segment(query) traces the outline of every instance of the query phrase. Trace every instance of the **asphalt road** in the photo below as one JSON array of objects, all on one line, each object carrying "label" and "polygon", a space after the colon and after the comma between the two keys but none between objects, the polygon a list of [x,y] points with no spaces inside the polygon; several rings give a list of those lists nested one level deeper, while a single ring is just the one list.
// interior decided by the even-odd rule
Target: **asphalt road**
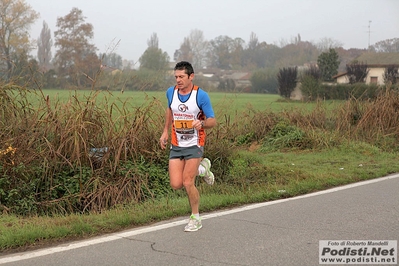
[{"label": "asphalt road", "polygon": [[45,249],[16,254],[0,256],[0,265],[36,266],[49,265],[65,266],[76,265],[94,266],[105,265],[175,265],[282,265],[286,266],[295,265],[319,265],[319,240],[399,240],[399,174],[288,199],[245,206],[226,211],[203,214],[203,227],[199,232],[183,232],[187,217],[167,221],[153,225],[82,241],[65,244]]}]

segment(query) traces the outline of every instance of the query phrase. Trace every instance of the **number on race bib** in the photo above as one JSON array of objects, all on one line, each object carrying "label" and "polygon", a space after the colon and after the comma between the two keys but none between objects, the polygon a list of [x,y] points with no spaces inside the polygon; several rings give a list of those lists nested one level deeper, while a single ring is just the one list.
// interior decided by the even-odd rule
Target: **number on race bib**
[{"label": "number on race bib", "polygon": [[190,129],[194,127],[192,125],[193,121],[194,120],[175,120],[175,125],[176,129]]}]

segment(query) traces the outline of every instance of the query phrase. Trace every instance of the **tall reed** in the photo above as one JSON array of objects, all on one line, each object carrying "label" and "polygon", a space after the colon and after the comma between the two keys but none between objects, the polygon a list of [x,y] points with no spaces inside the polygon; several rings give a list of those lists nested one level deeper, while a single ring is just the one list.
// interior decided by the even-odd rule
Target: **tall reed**
[{"label": "tall reed", "polygon": [[[131,98],[122,101],[110,92],[93,90],[88,94],[72,91],[68,101],[59,101],[48,96],[41,90],[30,90],[11,84],[4,84],[1,91],[0,124],[0,211],[25,215],[48,214],[62,214],[78,212],[101,211],[126,202],[140,202],[170,195],[171,191],[168,176],[168,152],[159,148],[158,140],[163,130],[165,106],[156,99],[148,98],[144,104],[138,107]],[[250,106],[245,111],[222,113],[230,107],[229,102],[219,103],[216,110],[218,126],[208,132],[206,156],[212,159],[213,170],[220,180],[237,184],[237,180],[228,175],[234,173],[237,151],[244,149],[255,151],[268,152],[264,145],[276,145],[272,148],[288,151],[295,149],[324,149],[339,145],[344,141],[363,141],[395,150],[398,150],[397,139],[399,128],[399,119],[397,113],[399,106],[399,93],[387,87],[373,100],[350,99],[331,111],[327,111],[321,100],[313,110],[301,109],[283,110],[279,112],[253,110]]]},{"label": "tall reed", "polygon": [[[2,123],[0,144],[2,148],[12,147],[15,152],[11,154],[2,154],[0,158],[2,175],[0,190],[0,198],[3,210],[26,214],[35,213],[80,212],[88,210],[100,210],[128,201],[141,201],[151,196],[149,178],[144,171],[137,171],[136,164],[165,169],[166,154],[160,151],[157,145],[163,123],[164,110],[160,102],[154,99],[149,99],[146,105],[139,107],[132,107],[127,100],[123,102],[111,102],[112,94],[106,95],[104,99],[98,100],[100,92],[94,90],[82,100],[82,96],[75,90],[67,102],[52,101],[48,96],[44,96],[42,91],[29,91],[23,88],[13,86],[2,90],[1,118]],[[167,184],[167,177],[166,173],[157,177],[162,179],[159,186]],[[38,103],[34,108],[30,103],[32,97],[26,94],[34,94]]]}]

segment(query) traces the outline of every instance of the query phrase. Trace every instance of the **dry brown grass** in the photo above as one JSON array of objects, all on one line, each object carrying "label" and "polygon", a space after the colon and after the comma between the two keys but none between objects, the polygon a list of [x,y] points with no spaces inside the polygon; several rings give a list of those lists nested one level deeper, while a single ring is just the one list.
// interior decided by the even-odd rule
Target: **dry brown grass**
[{"label": "dry brown grass", "polygon": [[[7,177],[1,191],[3,196],[1,201],[16,204],[27,213],[40,211],[69,212],[92,210],[101,210],[128,201],[142,201],[145,197],[144,189],[148,192],[148,177],[136,171],[133,165],[140,160],[149,165],[165,161],[165,153],[160,152],[157,146],[160,133],[159,125],[163,125],[163,106],[156,100],[150,101],[147,105],[137,108],[130,106],[128,102],[117,103],[106,100],[97,101],[98,92],[94,91],[84,100],[80,100],[77,92],[65,103],[57,102],[53,103],[40,92],[38,95],[39,103],[34,109],[28,101],[27,93],[32,93],[20,87],[15,86],[2,89],[1,119],[2,123],[0,147],[11,147],[17,152],[1,156],[3,174]],[[9,209],[3,203],[3,210]],[[9,191],[15,191],[15,195],[11,195]],[[25,197],[22,203],[20,197]]]},{"label": "dry brown grass", "polygon": [[[82,100],[77,90],[67,102],[54,102],[40,91],[28,91],[21,87],[8,85],[1,90],[0,124],[0,168],[2,176],[0,180],[0,211],[22,214],[61,213],[101,211],[126,202],[139,202],[166,195],[170,192],[167,170],[167,151],[159,150],[158,141],[164,122],[164,107],[157,99],[150,99],[141,107],[133,107],[128,100],[121,102],[112,101],[112,94],[99,101],[99,93],[94,90]],[[399,119],[397,113],[399,106],[399,95],[397,91],[386,88],[375,100],[362,101],[352,98],[331,112],[326,110],[322,101],[312,110],[298,109],[278,112],[249,110],[231,115],[225,115],[218,118],[218,126],[208,133],[206,156],[212,159],[215,174],[222,178],[227,174],[232,163],[231,158],[235,151],[245,145],[259,148],[264,140],[270,138],[270,132],[276,132],[276,124],[281,131],[289,130],[290,136],[283,136],[281,144],[289,144],[284,149],[323,149],[338,145],[345,140],[363,140],[376,145],[384,138],[397,138],[399,130]],[[29,100],[28,94],[36,94],[38,101],[33,108]],[[394,145],[386,145],[393,150],[398,148]]]},{"label": "dry brown grass", "polygon": [[337,130],[345,134],[354,138],[372,141],[381,137],[392,136],[396,136],[399,131],[399,118],[397,114],[399,109],[399,96],[398,92],[387,88],[378,95],[376,99],[365,101],[360,101],[356,99],[350,99],[341,109],[337,110],[337,115],[336,122]]}]

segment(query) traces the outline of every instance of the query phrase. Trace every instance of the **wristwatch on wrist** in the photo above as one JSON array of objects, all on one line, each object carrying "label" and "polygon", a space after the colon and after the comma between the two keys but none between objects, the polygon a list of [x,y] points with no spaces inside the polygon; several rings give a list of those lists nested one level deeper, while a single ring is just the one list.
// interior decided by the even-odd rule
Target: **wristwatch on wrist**
[{"label": "wristwatch on wrist", "polygon": [[204,123],[205,125],[204,121],[201,121],[201,127],[203,130],[204,127]]}]

